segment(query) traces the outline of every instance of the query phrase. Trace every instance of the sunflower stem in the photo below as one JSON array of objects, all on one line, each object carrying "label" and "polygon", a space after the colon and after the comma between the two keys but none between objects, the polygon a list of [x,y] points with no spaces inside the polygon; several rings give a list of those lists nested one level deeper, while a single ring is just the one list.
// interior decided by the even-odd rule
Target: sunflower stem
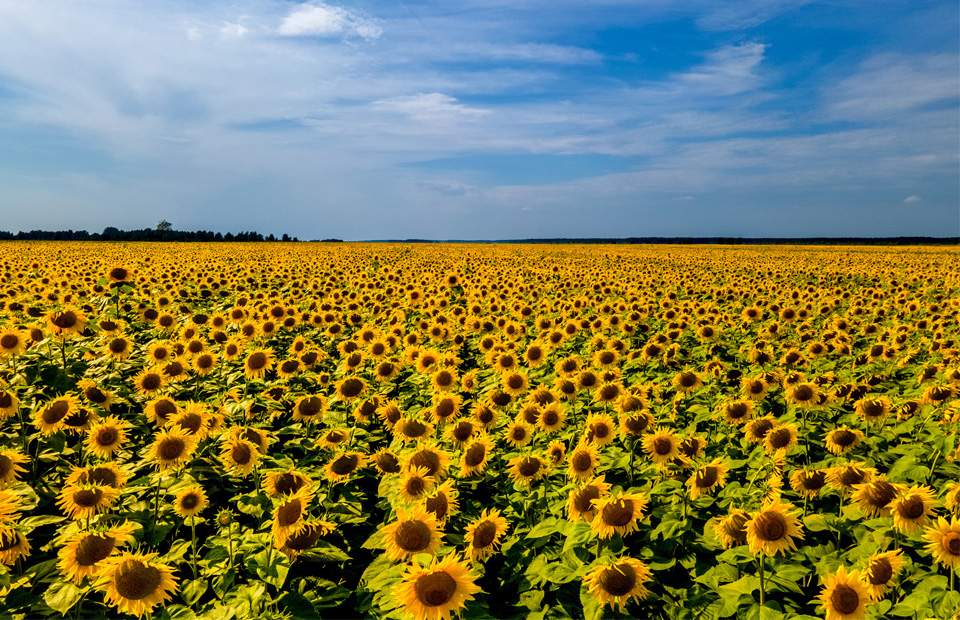
[{"label": "sunflower stem", "polygon": [[21,408],[17,407],[18,418],[20,423],[20,431],[25,455],[30,457],[31,463],[31,479],[35,481],[37,474],[37,469],[34,455],[29,449],[29,443],[26,425],[23,418],[23,414]]},{"label": "sunflower stem", "polygon": [[62,369],[64,377],[68,376],[67,375],[66,366],[65,340],[65,338],[61,332],[61,345]]},{"label": "sunflower stem", "polygon": [[233,520],[231,519],[228,525],[228,540],[229,562],[231,572],[235,572],[234,562],[233,543]]},{"label": "sunflower stem", "polygon": [[197,563],[197,549],[196,542],[195,521],[195,517],[191,517],[192,550],[192,564],[193,576],[196,580],[198,576]]},{"label": "sunflower stem", "polygon": [[759,560],[759,568],[760,590],[760,606],[763,607],[765,602],[765,577],[764,575],[765,563],[763,555],[760,555]]},{"label": "sunflower stem", "polygon": [[158,471],[157,476],[157,481],[155,489],[154,508],[153,522],[155,525],[158,521],[159,502],[160,494],[160,488],[162,476]]}]

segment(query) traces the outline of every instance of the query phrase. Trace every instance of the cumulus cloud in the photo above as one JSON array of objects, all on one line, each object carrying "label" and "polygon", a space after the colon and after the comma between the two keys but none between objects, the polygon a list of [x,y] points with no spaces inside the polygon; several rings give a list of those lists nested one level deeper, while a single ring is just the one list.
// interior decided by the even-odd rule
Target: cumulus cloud
[{"label": "cumulus cloud", "polygon": [[329,37],[342,36],[346,37],[355,36],[370,40],[380,38],[383,29],[374,21],[364,17],[354,11],[321,3],[301,5],[290,12],[285,18],[277,30],[279,34],[286,36],[310,36]]},{"label": "cumulus cloud", "polygon": [[922,201],[921,197],[914,195],[912,195],[908,197],[904,200],[905,205],[906,204],[911,204],[918,203]]}]

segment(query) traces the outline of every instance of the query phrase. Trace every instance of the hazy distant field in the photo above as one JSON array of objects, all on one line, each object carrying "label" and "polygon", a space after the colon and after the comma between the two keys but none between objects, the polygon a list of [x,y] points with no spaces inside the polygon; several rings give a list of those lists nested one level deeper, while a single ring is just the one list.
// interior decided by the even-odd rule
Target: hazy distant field
[{"label": "hazy distant field", "polygon": [[960,255],[955,248],[281,244],[16,243],[0,243],[0,561],[0,617],[271,617],[482,618],[653,617],[662,618],[950,618],[960,607],[956,570],[960,560],[960,441]]}]

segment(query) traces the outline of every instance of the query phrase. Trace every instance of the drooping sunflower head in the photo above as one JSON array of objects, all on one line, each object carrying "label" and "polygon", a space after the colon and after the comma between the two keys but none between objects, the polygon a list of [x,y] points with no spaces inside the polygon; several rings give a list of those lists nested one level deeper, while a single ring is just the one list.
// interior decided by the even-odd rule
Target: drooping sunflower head
[{"label": "drooping sunflower head", "polygon": [[289,537],[301,532],[305,524],[310,504],[314,497],[308,488],[302,488],[293,494],[282,496],[274,509],[272,533],[275,547],[279,548],[283,546]]},{"label": "drooping sunflower head", "polygon": [[31,548],[28,540],[26,536],[16,528],[0,523],[0,564],[8,566],[13,566],[21,557],[27,557],[30,553]]},{"label": "drooping sunflower head", "polygon": [[674,376],[671,383],[678,392],[691,392],[702,386],[703,384],[702,380],[698,374],[690,370],[685,370]]},{"label": "drooping sunflower head", "polygon": [[835,466],[829,469],[827,475],[827,484],[843,492],[848,492],[852,491],[855,485],[868,482],[876,476],[877,472],[875,468],[868,467],[864,464],[856,461],[850,461],[850,462]]},{"label": "drooping sunflower head", "polygon": [[424,495],[420,502],[424,509],[428,512],[433,514],[441,525],[446,523],[448,518],[452,515],[457,513],[459,508],[458,503],[458,494],[453,485],[451,480],[448,480]]},{"label": "drooping sunflower head", "polygon": [[164,426],[171,419],[179,413],[180,408],[176,401],[168,397],[159,397],[148,402],[144,407],[144,413],[149,421],[159,426]]},{"label": "drooping sunflower head", "polygon": [[499,511],[495,509],[483,509],[479,517],[470,523],[467,527],[464,538],[467,556],[473,561],[482,561],[491,555],[495,553],[500,544],[501,539],[505,534],[508,528],[507,520],[501,516]]},{"label": "drooping sunflower head", "polygon": [[263,478],[262,487],[267,494],[272,498],[278,498],[287,495],[295,494],[302,489],[308,488],[311,483],[311,479],[305,474],[293,468],[284,471],[274,472],[267,472]]},{"label": "drooping sunflower head", "polygon": [[349,451],[336,454],[327,464],[324,469],[324,477],[334,483],[346,481],[358,470],[362,468],[366,463],[366,457],[362,453],[355,451]]},{"label": "drooping sunflower head", "polygon": [[130,477],[130,473],[124,468],[120,467],[113,463],[103,463],[98,465],[81,468],[75,468],[67,478],[66,485],[94,484],[111,487],[118,490],[122,490],[126,485]]},{"label": "drooping sunflower head", "polygon": [[386,474],[399,473],[401,469],[400,461],[396,453],[386,448],[383,448],[375,453],[372,458],[374,465],[381,474]]},{"label": "drooping sunflower head", "polygon": [[47,404],[37,409],[33,416],[34,423],[43,434],[49,436],[64,428],[64,419],[73,413],[78,409],[76,399],[71,396],[60,396]]},{"label": "drooping sunflower head", "polygon": [[782,450],[786,453],[798,444],[798,430],[796,424],[790,423],[781,423],[769,430],[764,438],[764,447],[767,452],[772,453]]},{"label": "drooping sunflower head", "polygon": [[758,443],[763,442],[767,435],[778,423],[777,419],[770,415],[767,415],[759,418],[755,418],[746,424],[744,428],[744,433],[747,439],[751,443]]},{"label": "drooping sunflower head", "polygon": [[319,540],[321,536],[328,534],[336,528],[336,524],[327,521],[311,520],[306,520],[299,531],[287,537],[285,543],[278,549],[289,558],[293,558],[314,546]]},{"label": "drooping sunflower head", "polygon": [[852,496],[853,501],[857,504],[862,513],[869,518],[881,517],[891,516],[891,509],[890,505],[905,488],[902,484],[888,482],[885,475],[880,475],[870,482],[854,485],[855,490]]},{"label": "drooping sunflower head", "polygon": [[639,560],[628,557],[619,557],[609,564],[605,562],[596,565],[585,579],[589,593],[596,599],[602,608],[608,605],[622,612],[624,608],[630,601],[647,597],[650,593],[644,584],[652,580],[652,574],[648,566]]},{"label": "drooping sunflower head", "polygon": [[719,487],[724,487],[728,468],[722,459],[715,459],[708,464],[701,466],[692,474],[688,480],[689,492],[691,499],[695,499],[704,494],[710,493]]},{"label": "drooping sunflower head", "polygon": [[465,446],[459,462],[460,469],[462,477],[471,477],[477,475],[482,474],[489,462],[493,451],[493,441],[484,433],[480,433]]},{"label": "drooping sunflower head", "polygon": [[720,404],[720,410],[726,423],[735,426],[741,425],[749,421],[752,417],[754,413],[755,407],[754,401],[747,399],[743,399]]},{"label": "drooping sunflower head", "polygon": [[427,443],[420,443],[415,451],[406,456],[404,460],[404,469],[409,469],[415,467],[419,467],[426,468],[428,475],[437,477],[439,479],[445,477],[447,469],[449,465],[449,454],[443,450]]},{"label": "drooping sunflower head", "polygon": [[19,478],[19,474],[23,473],[27,470],[20,466],[30,461],[19,452],[15,450],[5,450],[0,452],[0,489]]},{"label": "drooping sunflower head", "polygon": [[126,521],[117,527],[104,531],[95,531],[81,532],[73,536],[67,544],[58,551],[58,567],[62,576],[80,586],[85,577],[94,577],[102,567],[101,562],[116,552],[119,547],[132,544],[134,540],[133,533],[135,528],[132,523]]},{"label": "drooping sunflower head", "polygon": [[731,508],[730,512],[724,517],[718,521],[714,522],[713,527],[714,532],[721,542],[724,548],[727,549],[743,545],[747,543],[747,537],[746,524],[749,519],[747,513],[740,509]]},{"label": "drooping sunflower head", "polygon": [[253,442],[234,436],[227,436],[221,449],[220,460],[224,467],[235,475],[245,476],[251,473],[261,457],[261,452]]},{"label": "drooping sunflower head", "polygon": [[75,520],[82,520],[89,519],[106,511],[120,494],[119,490],[110,487],[97,484],[78,484],[65,486],[61,492],[57,503],[68,517]]},{"label": "drooping sunflower head", "polygon": [[893,582],[904,565],[901,549],[882,553],[876,552],[869,559],[863,572],[863,576],[866,582],[871,598],[875,600],[881,599],[888,588]]},{"label": "drooping sunflower head", "polygon": [[798,469],[793,472],[790,478],[791,487],[796,492],[809,499],[817,496],[827,483],[827,471],[820,469],[810,470]]},{"label": "drooping sunflower head", "polygon": [[854,449],[863,441],[864,437],[863,432],[857,429],[851,429],[844,425],[829,432],[825,439],[827,450],[838,456]]}]

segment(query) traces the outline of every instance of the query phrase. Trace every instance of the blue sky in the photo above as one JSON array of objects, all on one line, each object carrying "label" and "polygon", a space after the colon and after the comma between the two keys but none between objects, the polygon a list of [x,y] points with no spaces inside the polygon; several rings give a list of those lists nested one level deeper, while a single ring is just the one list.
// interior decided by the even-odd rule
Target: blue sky
[{"label": "blue sky", "polygon": [[167,218],[177,229],[252,230],[311,239],[591,237],[650,236],[879,236],[960,234],[960,19],[957,2],[751,0],[744,1],[390,0],[341,3],[272,1],[190,2],[0,0],[0,226],[2,230],[144,228]]}]

